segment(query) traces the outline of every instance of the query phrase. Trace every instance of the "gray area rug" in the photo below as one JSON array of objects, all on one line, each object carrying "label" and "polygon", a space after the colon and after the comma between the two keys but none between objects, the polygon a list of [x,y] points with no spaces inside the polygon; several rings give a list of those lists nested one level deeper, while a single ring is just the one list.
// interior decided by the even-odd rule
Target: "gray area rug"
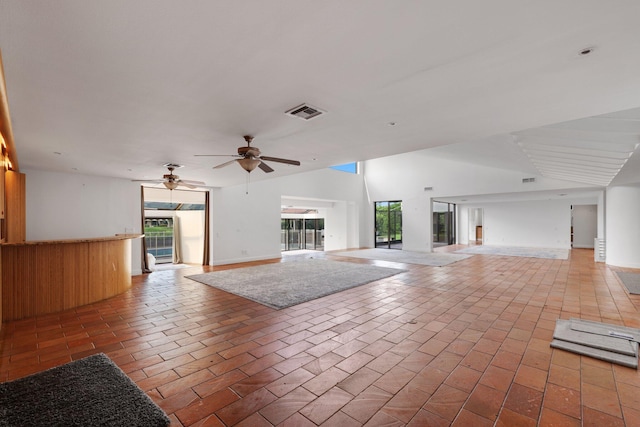
[{"label": "gray area rug", "polygon": [[105,355],[101,353],[60,366],[23,378],[0,384],[0,426],[81,426],[164,427],[170,424],[169,418],[126,374]]},{"label": "gray area rug", "polygon": [[640,294],[640,273],[622,272],[617,272],[618,277],[627,289],[630,294]]},{"label": "gray area rug", "polygon": [[400,273],[406,270],[318,259],[302,259],[297,261],[293,261],[220,271],[189,276],[187,278],[206,284],[276,309],[281,309],[355,287]]},{"label": "gray area rug", "polygon": [[638,342],[640,338],[640,330],[633,328],[577,319],[562,320],[558,318],[550,346],[556,348],[599,359],[637,369],[638,365]]},{"label": "gray area rug", "polygon": [[568,259],[569,253],[569,249],[541,248],[511,247],[477,245],[456,251],[456,253],[472,254],[497,255],[506,256],[539,258],[548,259]]},{"label": "gray area rug", "polygon": [[426,252],[415,252],[400,250],[376,248],[374,249],[368,249],[331,253],[331,255],[377,260],[432,266],[444,266],[470,257],[472,255],[466,255],[450,253]]}]

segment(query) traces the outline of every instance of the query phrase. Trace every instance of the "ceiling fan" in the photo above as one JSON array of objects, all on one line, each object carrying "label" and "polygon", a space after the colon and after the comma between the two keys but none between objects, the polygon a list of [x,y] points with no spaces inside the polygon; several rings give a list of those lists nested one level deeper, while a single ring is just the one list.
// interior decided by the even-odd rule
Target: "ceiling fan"
[{"label": "ceiling fan", "polygon": [[238,158],[213,167],[213,169],[218,169],[236,162],[245,170],[249,173],[258,167],[266,173],[268,173],[275,171],[263,161],[268,161],[281,163],[298,166],[300,165],[300,161],[266,156],[261,156],[261,153],[259,149],[250,145],[253,140],[252,136],[247,135],[243,137],[247,143],[247,146],[242,146],[237,149],[238,154],[226,155],[195,155],[198,156],[213,156],[236,157]]},{"label": "ceiling fan", "polygon": [[177,168],[183,167],[181,165],[169,163],[164,165],[168,168],[169,172],[168,174],[164,174],[162,179],[152,180],[131,180],[137,182],[158,183],[162,183],[167,189],[172,190],[176,189],[178,186],[182,186],[193,189],[199,186],[207,185],[203,181],[184,180],[180,179],[178,175],[173,174],[173,171]]}]

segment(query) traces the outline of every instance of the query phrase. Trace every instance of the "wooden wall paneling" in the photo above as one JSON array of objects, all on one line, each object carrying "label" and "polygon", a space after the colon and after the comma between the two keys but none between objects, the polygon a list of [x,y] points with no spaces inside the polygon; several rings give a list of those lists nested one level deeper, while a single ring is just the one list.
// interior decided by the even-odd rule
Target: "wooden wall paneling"
[{"label": "wooden wall paneling", "polygon": [[108,270],[112,268],[111,264],[107,258],[106,248],[102,241],[97,243],[92,244],[89,250],[89,270],[88,281],[90,285],[91,298],[95,300],[100,300],[106,298],[107,292],[107,284],[105,280]]},{"label": "wooden wall paneling", "polygon": [[32,285],[35,289],[36,301],[36,307],[40,307],[37,311],[43,311],[47,313],[62,311],[63,307],[64,278],[62,264],[63,266],[63,249],[62,245],[35,245],[36,255],[35,259],[36,263],[33,267],[35,270],[35,277]]},{"label": "wooden wall paneling", "polygon": [[4,219],[5,217],[5,169],[4,165],[5,159],[3,155],[1,159],[2,164],[0,168],[0,202],[1,200],[0,207],[0,219]]},{"label": "wooden wall paneling", "polygon": [[89,243],[77,243],[67,245],[62,262],[63,276],[63,309],[68,309],[88,304],[95,301],[91,299],[91,284],[89,280],[89,272],[87,268],[89,264]]},{"label": "wooden wall paneling", "polygon": [[107,265],[104,273],[105,275],[103,279],[108,293],[117,293],[119,286],[117,282],[119,278],[118,269],[121,268],[121,263],[119,258],[116,254],[116,244],[121,242],[105,242],[104,247],[104,251],[106,255]]},{"label": "wooden wall paneling", "polygon": [[12,288],[12,282],[15,275],[14,270],[14,263],[12,259],[15,255],[15,251],[7,247],[2,247],[2,284],[3,282],[2,291],[2,308],[3,320],[6,318],[11,318],[13,314],[9,306],[10,302],[13,303],[13,296],[14,292]]},{"label": "wooden wall paneling", "polygon": [[[6,179],[5,168],[4,162],[9,160],[14,170],[18,173],[19,169],[18,159],[15,146],[12,129],[12,122],[10,116],[6,84],[1,51],[0,54],[0,133],[6,145],[6,152],[3,152],[3,162],[0,174],[0,180]],[[7,194],[5,182],[0,182],[0,193],[4,193],[0,196],[0,241],[4,242],[7,241],[7,226],[8,216],[6,208]],[[22,234],[14,234],[16,238],[22,238],[22,242],[26,237],[26,220],[25,209],[24,175],[22,175],[22,196],[23,202],[20,217],[17,221],[21,221],[22,225],[15,225],[17,228],[22,230]],[[5,292],[2,285],[3,272],[0,272],[0,328],[1,328],[5,313],[3,308],[5,304],[4,297]],[[18,304],[12,301],[11,304]]]},{"label": "wooden wall paneling", "polygon": [[112,291],[116,294],[123,292],[131,287],[131,241],[129,238],[128,240],[112,241],[109,248],[110,256],[114,261],[115,269],[110,273],[113,275],[112,282],[113,286]]},{"label": "wooden wall paneling", "polygon": [[7,171],[5,174],[5,214],[6,242],[24,242],[26,238],[26,178],[24,174],[13,171]]},{"label": "wooden wall paneling", "polygon": [[[101,242],[98,244],[92,244],[90,255],[91,260],[89,264],[91,268],[89,275],[91,281],[100,283],[102,286],[93,286],[92,288],[99,288],[103,293],[100,297],[103,299],[123,292],[130,288],[131,284],[131,269],[130,265],[131,243],[128,239],[124,240]],[[96,293],[94,297],[99,297]],[[103,260],[98,263],[97,260]]]},{"label": "wooden wall paneling", "polygon": [[35,250],[29,251],[19,251],[14,247],[2,247],[2,271],[3,293],[2,303],[3,305],[3,320],[8,320],[33,315],[35,308],[34,300],[35,298],[35,291],[30,284],[34,281],[32,278],[35,274],[34,270],[22,268],[22,265],[35,264]]},{"label": "wooden wall paneling", "polygon": [[22,317],[27,316],[32,316],[36,314],[36,307],[35,302],[36,300],[35,289],[33,285],[36,273],[34,269],[30,268],[23,268],[24,265],[36,265],[36,253],[35,248],[29,248],[29,250],[22,254],[16,252],[13,258],[15,270],[15,280],[13,286],[16,298],[13,298],[14,302],[13,307],[16,314]]},{"label": "wooden wall paneling", "polygon": [[[3,297],[2,276],[2,262],[0,262],[0,330],[2,326],[2,322],[3,316],[2,318],[3,310]],[[2,249],[0,246],[0,261],[2,258]]]}]

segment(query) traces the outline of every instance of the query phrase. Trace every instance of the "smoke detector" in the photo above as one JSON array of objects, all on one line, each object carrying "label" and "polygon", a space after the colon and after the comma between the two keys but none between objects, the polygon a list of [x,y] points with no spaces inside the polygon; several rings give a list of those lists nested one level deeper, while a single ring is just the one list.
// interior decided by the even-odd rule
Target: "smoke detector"
[{"label": "smoke detector", "polygon": [[319,116],[327,112],[320,109],[305,103],[291,109],[285,112],[287,115],[299,118],[303,120],[309,120]]}]

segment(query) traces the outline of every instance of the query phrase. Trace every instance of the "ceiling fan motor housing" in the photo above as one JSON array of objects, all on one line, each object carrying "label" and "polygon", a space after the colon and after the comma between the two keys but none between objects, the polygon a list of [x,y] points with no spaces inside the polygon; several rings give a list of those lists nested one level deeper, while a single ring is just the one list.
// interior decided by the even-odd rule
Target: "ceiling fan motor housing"
[{"label": "ceiling fan motor housing", "polygon": [[239,147],[238,150],[238,154],[244,157],[258,157],[260,154],[260,150],[256,147],[252,147],[249,146],[245,147]]}]

